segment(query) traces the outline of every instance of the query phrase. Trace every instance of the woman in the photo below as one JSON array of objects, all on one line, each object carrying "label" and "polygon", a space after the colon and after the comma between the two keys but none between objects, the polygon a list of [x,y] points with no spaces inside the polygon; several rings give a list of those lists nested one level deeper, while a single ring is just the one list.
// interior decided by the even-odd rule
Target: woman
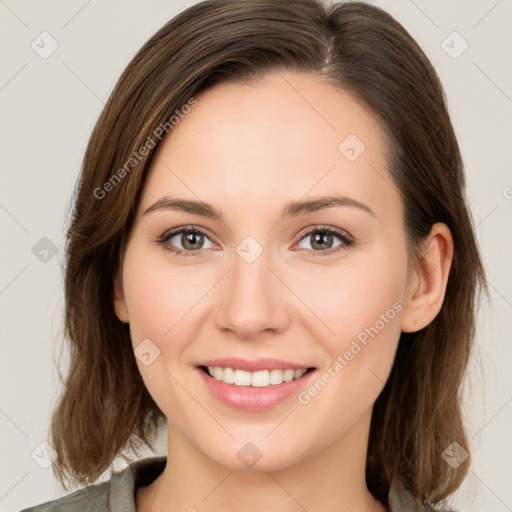
[{"label": "woman", "polygon": [[52,422],[52,443],[57,455],[53,468],[62,483],[91,484],[124,452],[152,442],[161,419],[167,424],[168,455],[137,460],[108,480],[27,510],[170,511],[178,510],[381,511],[436,510],[461,485],[469,466],[468,442],[461,418],[459,391],[473,341],[477,292],[486,288],[484,271],[464,193],[465,181],[460,153],[437,74],[415,41],[390,15],[375,7],[357,2],[327,6],[315,0],[294,2],[214,0],[198,3],[172,19],[147,42],[124,71],[94,129],[84,159],[67,240],[65,325],[71,351],[69,374]]}]

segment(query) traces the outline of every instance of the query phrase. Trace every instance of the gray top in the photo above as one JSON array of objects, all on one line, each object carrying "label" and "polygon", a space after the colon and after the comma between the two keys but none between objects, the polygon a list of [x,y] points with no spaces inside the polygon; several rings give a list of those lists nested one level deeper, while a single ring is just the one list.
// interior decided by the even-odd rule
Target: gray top
[{"label": "gray top", "polygon": [[[113,473],[109,480],[95,485],[90,485],[57,499],[24,509],[19,512],[136,512],[135,503],[136,488],[150,485],[164,470],[167,458],[166,456],[159,456],[146,458],[133,462],[121,471]],[[392,485],[388,496],[391,512],[424,512],[432,509],[415,507],[411,496],[399,486]]]}]

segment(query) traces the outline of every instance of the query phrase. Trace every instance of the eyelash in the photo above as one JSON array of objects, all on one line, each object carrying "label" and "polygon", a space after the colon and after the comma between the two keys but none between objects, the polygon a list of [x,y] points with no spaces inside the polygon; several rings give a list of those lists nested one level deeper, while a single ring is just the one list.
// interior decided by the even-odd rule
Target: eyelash
[{"label": "eyelash", "polygon": [[[343,243],[335,248],[322,251],[316,251],[308,249],[303,249],[309,254],[313,256],[325,257],[341,251],[345,250],[354,245],[355,239],[345,232],[337,228],[321,225],[323,226],[317,226],[303,234],[297,243],[314,233],[325,233],[337,236]],[[160,245],[166,250],[173,253],[178,256],[195,256],[201,253],[201,250],[193,251],[187,251],[177,248],[170,248],[167,244],[168,240],[178,234],[186,232],[193,233],[199,233],[209,238],[207,231],[198,226],[185,226],[166,232],[154,242]]]}]

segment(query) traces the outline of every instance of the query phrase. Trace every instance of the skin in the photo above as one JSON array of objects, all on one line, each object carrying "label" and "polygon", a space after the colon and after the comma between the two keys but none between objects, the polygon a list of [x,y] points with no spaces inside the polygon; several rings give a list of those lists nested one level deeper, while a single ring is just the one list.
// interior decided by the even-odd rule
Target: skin
[{"label": "skin", "polygon": [[[391,370],[401,331],[414,332],[429,324],[441,309],[454,247],[448,227],[436,223],[421,249],[423,257],[408,275],[401,199],[386,169],[386,141],[375,117],[343,91],[325,83],[315,75],[292,72],[276,72],[249,86],[223,82],[195,97],[199,103],[162,141],[152,162],[115,287],[114,303],[118,319],[129,324],[134,348],[148,337],[161,352],[148,367],[136,360],[147,389],[169,421],[167,467],[153,483],[137,490],[136,503],[138,512],[188,510],[215,511],[382,511],[386,508],[369,493],[365,481],[366,452],[372,408]],[[396,302],[402,308],[308,405],[299,403],[296,397],[262,412],[243,412],[222,404],[207,390],[195,366],[199,361],[221,357],[252,359],[267,357],[296,361],[325,372],[365,327],[371,326]],[[337,206],[295,217],[280,218],[281,209],[290,201],[315,198],[336,193],[367,204],[375,215],[355,207]],[[191,256],[178,256],[154,242],[168,230],[185,225],[201,226],[209,233]],[[222,221],[182,211],[160,209],[144,215],[144,211],[164,195],[208,202],[223,212]],[[343,241],[334,236],[330,245],[315,248],[311,230],[321,225],[339,228],[356,239],[352,246],[336,251]],[[351,132],[365,143],[365,150],[351,163],[337,147]],[[263,247],[263,253],[249,265],[235,250],[250,235]],[[249,441],[263,454],[255,466],[247,469],[236,454]],[[180,235],[171,239],[175,247],[185,251]]]}]

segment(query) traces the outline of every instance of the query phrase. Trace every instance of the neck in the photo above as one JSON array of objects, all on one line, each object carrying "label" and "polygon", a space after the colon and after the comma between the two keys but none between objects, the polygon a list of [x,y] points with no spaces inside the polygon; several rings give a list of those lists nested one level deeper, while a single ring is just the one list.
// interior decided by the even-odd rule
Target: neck
[{"label": "neck", "polygon": [[295,512],[301,509],[310,512],[383,512],[387,509],[368,492],[365,480],[365,468],[370,414],[365,418],[367,429],[358,425],[327,449],[316,453],[283,469],[270,471],[252,469],[247,471],[233,470],[217,463],[200,451],[177,429],[169,425],[167,434],[168,442],[167,464],[163,472],[152,484],[137,491],[136,512],[154,512],[195,511],[207,508],[210,512],[228,512],[238,510],[249,512]]}]

